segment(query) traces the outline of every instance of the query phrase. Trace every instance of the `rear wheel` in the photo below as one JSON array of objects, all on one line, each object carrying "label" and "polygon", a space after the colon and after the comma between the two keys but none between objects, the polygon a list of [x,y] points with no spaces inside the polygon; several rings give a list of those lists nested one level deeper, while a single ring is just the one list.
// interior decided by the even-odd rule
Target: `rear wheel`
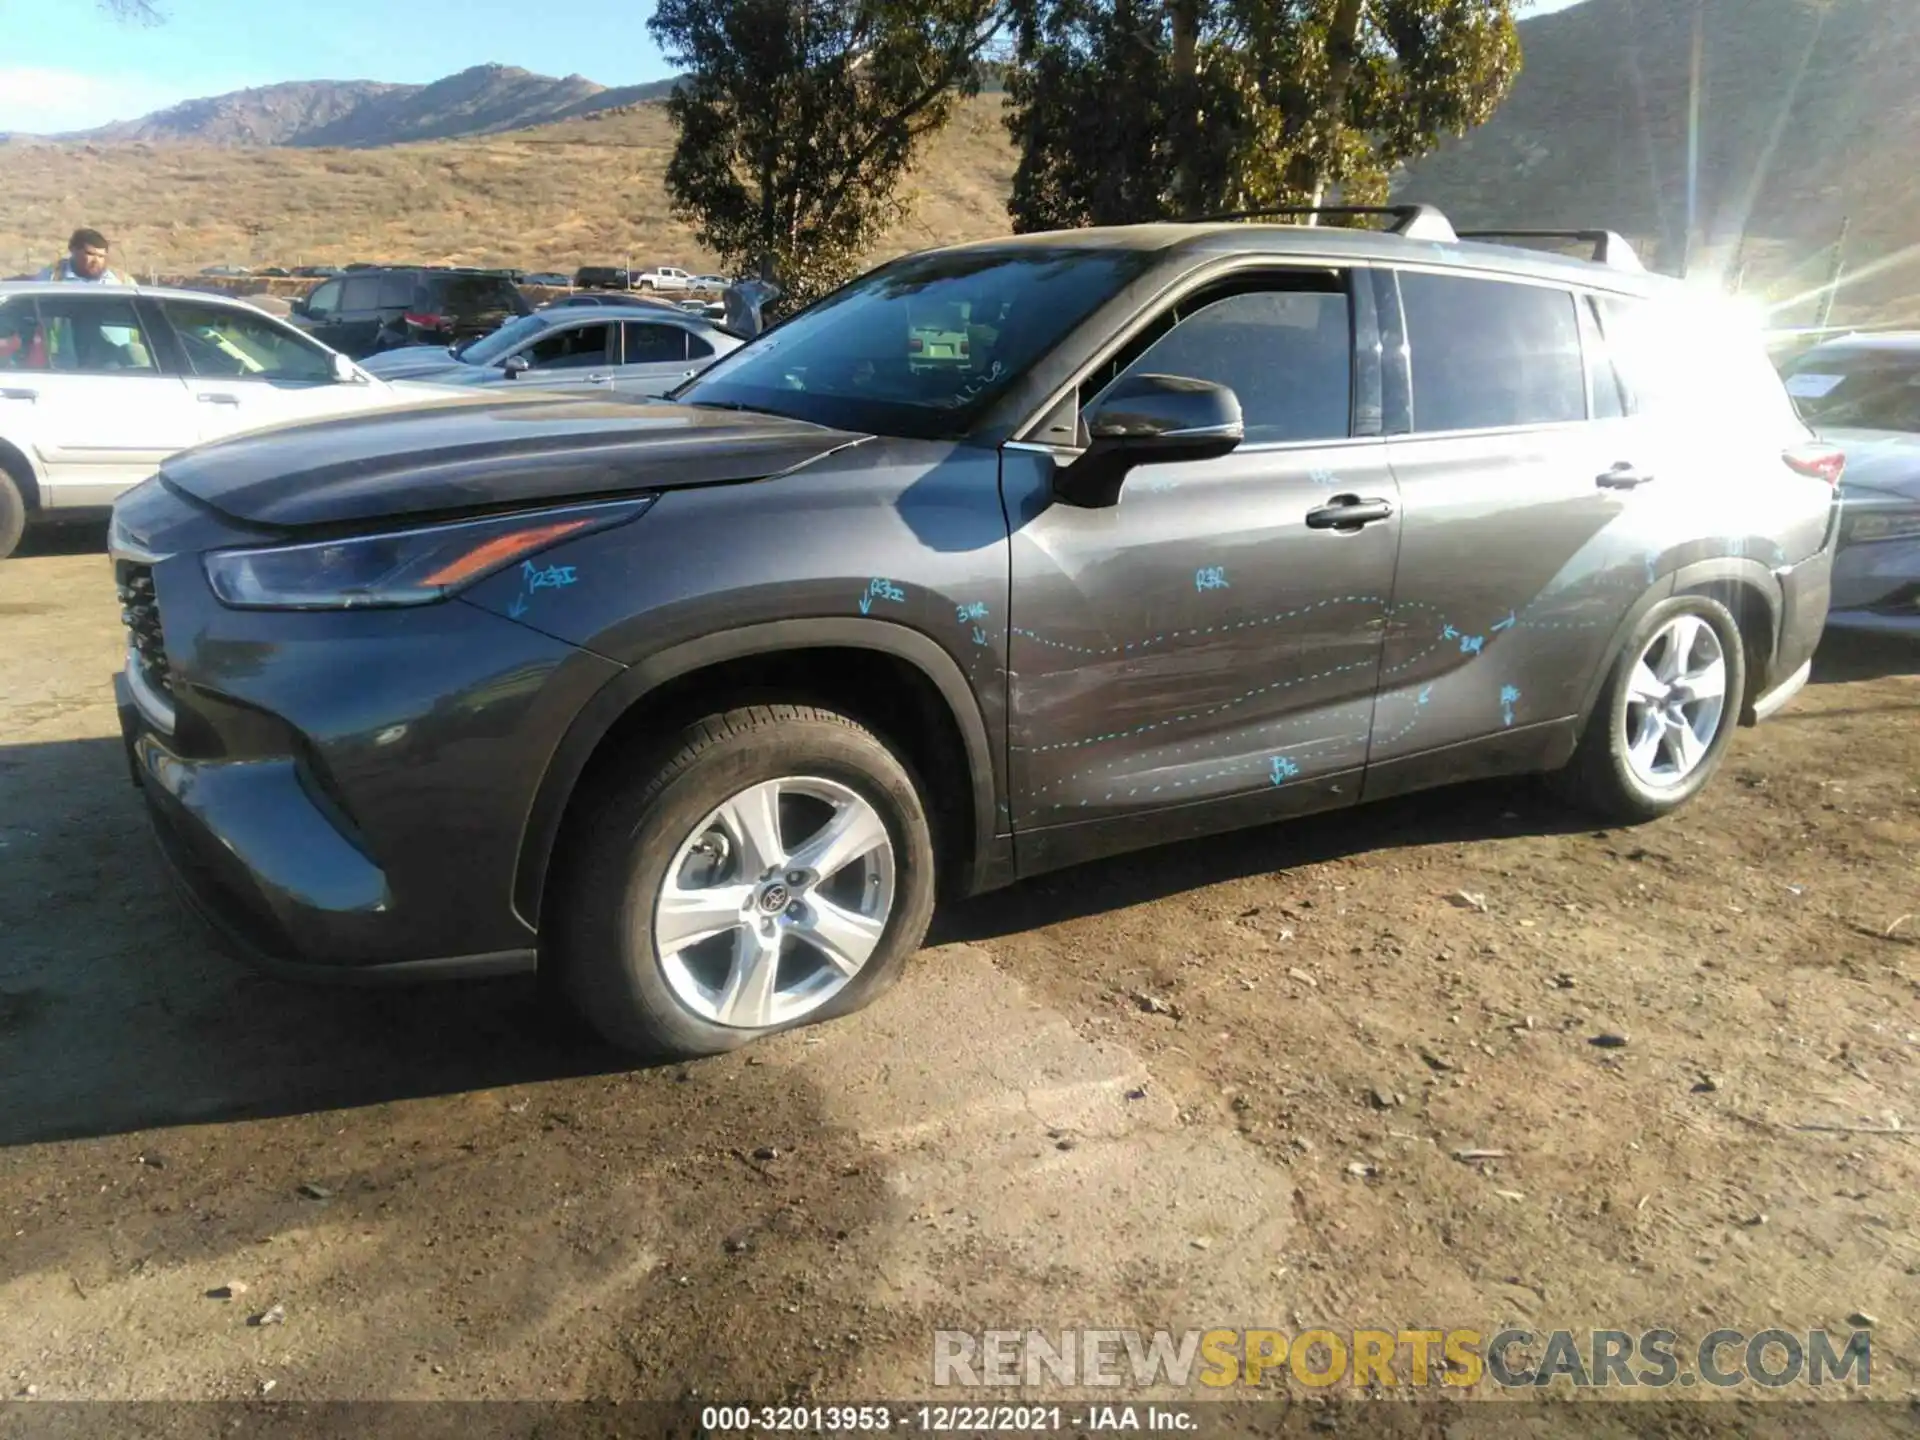
[{"label": "rear wheel", "polygon": [[932,911],[934,860],[929,822],[914,779],[880,738],[846,717],[807,707],[767,705],[710,717],[682,732],[668,754],[609,795],[575,835],[554,912],[556,979],[580,1017],[616,1045],[649,1054],[690,1057],[731,1050],[768,1034],[843,1016],[871,1002],[893,982],[924,936]]},{"label": "rear wheel", "polygon": [[1560,779],[1571,797],[1608,817],[1623,822],[1645,821],[1673,812],[1697,794],[1718,767],[1733,736],[1746,681],[1744,648],[1736,619],[1724,605],[1704,595],[1675,596],[1652,609],[1623,647],[1574,757]]},{"label": "rear wheel", "polygon": [[24,534],[27,516],[27,508],[21,486],[5,465],[0,463],[0,560],[6,559],[15,552]]}]

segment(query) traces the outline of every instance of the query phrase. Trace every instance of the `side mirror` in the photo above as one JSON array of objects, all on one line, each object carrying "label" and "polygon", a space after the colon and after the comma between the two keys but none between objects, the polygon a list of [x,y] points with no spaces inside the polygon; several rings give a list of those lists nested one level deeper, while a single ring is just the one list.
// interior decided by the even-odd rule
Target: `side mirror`
[{"label": "side mirror", "polygon": [[521,375],[531,369],[531,363],[524,355],[516,355],[506,358],[501,367],[507,379],[516,379]]},{"label": "side mirror", "polygon": [[305,317],[310,314],[308,302],[304,297],[297,297],[290,300],[289,309],[291,314]]},{"label": "side mirror", "polygon": [[1089,509],[1114,505],[1126,475],[1135,465],[1212,459],[1231,453],[1245,437],[1242,409],[1236,394],[1226,386],[1187,377],[1148,374],[1131,377],[1106,395],[1088,421],[1090,444],[1080,457],[1055,475],[1054,491],[1064,502]]},{"label": "side mirror", "polygon": [[360,373],[351,359],[344,354],[337,352],[333,354],[331,362],[333,379],[337,383],[358,383],[361,379]]}]

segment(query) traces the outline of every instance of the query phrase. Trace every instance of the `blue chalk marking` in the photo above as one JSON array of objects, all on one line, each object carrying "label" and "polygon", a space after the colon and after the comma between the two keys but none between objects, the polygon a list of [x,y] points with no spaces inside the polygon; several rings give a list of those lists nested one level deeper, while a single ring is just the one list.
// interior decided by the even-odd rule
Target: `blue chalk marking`
[{"label": "blue chalk marking", "polygon": [[563,588],[577,583],[576,566],[555,566],[540,568],[529,561],[523,563],[522,570],[529,592],[545,588]]},{"label": "blue chalk marking", "polygon": [[1484,645],[1484,636],[1461,637],[1460,648],[1461,653],[1476,654],[1481,653]]},{"label": "blue chalk marking", "polygon": [[1491,627],[1491,633],[1497,633],[1512,628],[1517,624],[1517,615],[1510,610],[1509,617],[1504,621],[1497,623]]},{"label": "blue chalk marking", "polygon": [[972,602],[968,604],[956,606],[956,614],[958,622],[962,624],[987,618],[988,614],[988,608],[984,602]]},{"label": "blue chalk marking", "polygon": [[1279,786],[1300,774],[1300,768],[1296,762],[1286,756],[1273,756],[1270,762],[1270,780],[1272,785]]},{"label": "blue chalk marking", "polygon": [[902,589],[889,580],[882,578],[873,578],[866,593],[873,598],[882,599],[897,603],[904,603],[906,596]]},{"label": "blue chalk marking", "polygon": [[1198,569],[1195,577],[1196,591],[1203,592],[1208,590],[1230,588],[1223,566],[1211,566]]},{"label": "blue chalk marking", "polygon": [[989,643],[989,639],[985,631],[979,625],[972,628],[972,640],[978,646],[985,646]]},{"label": "blue chalk marking", "polygon": [[1336,486],[1339,482],[1338,476],[1329,470],[1322,468],[1315,468],[1309,473],[1309,481],[1317,486],[1328,487]]},{"label": "blue chalk marking", "polygon": [[859,599],[858,605],[861,615],[869,614],[871,609],[872,598],[870,594],[863,593]]},{"label": "blue chalk marking", "polygon": [[1428,704],[1430,699],[1433,686],[1429,684],[1422,687],[1417,696],[1416,703],[1419,706],[1424,706]]},{"label": "blue chalk marking", "polygon": [[1459,637],[1459,632],[1449,623],[1445,623],[1441,632],[1441,640],[1451,640]]},{"label": "blue chalk marking", "polygon": [[509,606],[509,612],[510,617],[517,620],[527,612],[528,606],[524,595],[517,594]]},{"label": "blue chalk marking", "polygon": [[1504,725],[1511,726],[1514,722],[1514,708],[1521,697],[1521,691],[1513,685],[1506,685],[1501,689],[1500,696]]}]

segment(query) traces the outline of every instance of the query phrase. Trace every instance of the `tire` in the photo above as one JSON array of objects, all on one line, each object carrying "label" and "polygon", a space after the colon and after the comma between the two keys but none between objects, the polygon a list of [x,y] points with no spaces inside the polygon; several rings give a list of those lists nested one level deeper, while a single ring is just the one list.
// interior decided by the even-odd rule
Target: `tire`
[{"label": "tire", "polygon": [[0,465],[0,561],[14,554],[24,534],[27,520],[27,505],[18,482],[5,465]]},{"label": "tire", "polygon": [[[1642,823],[1674,812],[1693,798],[1716,772],[1734,735],[1745,694],[1747,657],[1736,618],[1722,603],[1703,595],[1680,595],[1656,605],[1636,627],[1618,655],[1573,758],[1558,777],[1558,789],[1567,798],[1616,823]],[[1696,684],[1717,673],[1722,692],[1716,716],[1705,698],[1687,701],[1695,686],[1668,687],[1669,680],[1694,671]],[[1680,700],[1678,708],[1641,699],[1650,688]],[[1685,643],[1691,653],[1679,661],[1674,657],[1677,645]]]},{"label": "tire", "polygon": [[[935,896],[935,859],[928,816],[914,775],[877,735],[844,716],[807,706],[769,705],[734,710],[693,723],[570,829],[554,898],[552,944],[542,963],[555,966],[557,987],[582,1020],[615,1046],[651,1057],[686,1058],[728,1052],[767,1035],[844,1016],[872,1002],[894,982],[926,934]],[[750,821],[743,824],[741,798],[771,795],[782,818],[774,824],[780,862],[769,875]],[[824,875],[801,869],[815,824],[828,815],[849,827],[848,859],[826,851]],[[664,938],[660,923],[670,880],[687,916]],[[846,945],[836,966],[818,941]],[[869,943],[872,949],[850,970],[846,960]]]}]

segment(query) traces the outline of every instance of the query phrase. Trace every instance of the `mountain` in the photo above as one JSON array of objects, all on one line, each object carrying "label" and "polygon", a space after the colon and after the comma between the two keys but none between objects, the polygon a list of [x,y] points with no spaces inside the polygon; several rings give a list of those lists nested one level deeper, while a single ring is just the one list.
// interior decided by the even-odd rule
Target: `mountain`
[{"label": "mountain", "polygon": [[[1898,254],[1920,240],[1920,189],[1912,159],[1920,153],[1920,2],[1905,0],[1588,0],[1570,9],[1522,22],[1523,72],[1491,122],[1411,168],[1395,185],[1396,197],[1431,200],[1461,225],[1612,228],[1643,242],[1660,269],[1678,272],[1687,253],[1688,165],[1697,12],[1699,17],[1698,162],[1692,261],[1729,268],[1741,261],[1784,296],[1799,296],[1825,282],[1827,257],[1845,219],[1851,223],[1845,252],[1854,266]],[[1864,280],[1865,293],[1895,299],[1920,294],[1920,268],[1909,257]]]},{"label": "mountain", "polygon": [[555,78],[504,65],[480,65],[423,86],[359,81],[290,82],[191,101],[136,119],[56,138],[97,142],[191,143],[222,146],[273,146],[366,148],[415,141],[456,138],[522,129],[665,97],[675,84],[672,80],[619,88],[605,87],[578,75]]}]

